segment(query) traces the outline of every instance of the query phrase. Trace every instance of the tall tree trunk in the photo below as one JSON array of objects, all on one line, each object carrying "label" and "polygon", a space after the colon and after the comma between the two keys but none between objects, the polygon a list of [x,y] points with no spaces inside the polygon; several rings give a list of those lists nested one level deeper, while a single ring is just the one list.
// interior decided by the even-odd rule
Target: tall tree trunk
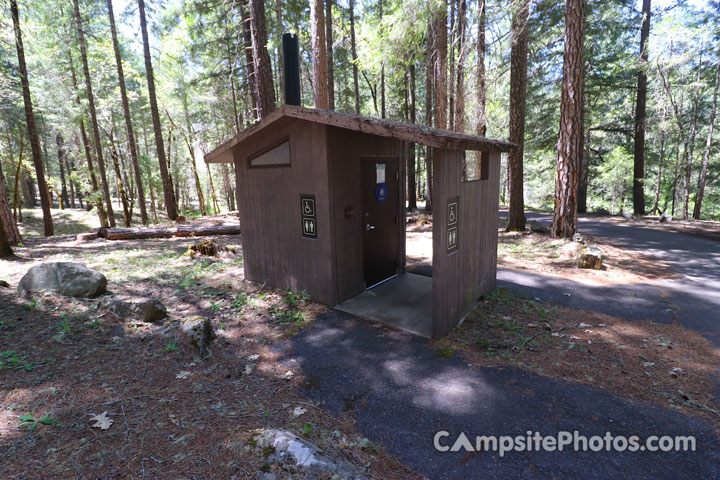
[{"label": "tall tree trunk", "polygon": [[[95,200],[99,220],[101,227],[108,227],[108,222],[107,215],[98,184],[93,162],[91,149],[82,115],[79,120],[80,134],[84,153],[88,167],[88,171],[91,189],[91,197],[94,202]],[[78,84],[71,52],[68,48],[68,55],[71,77],[73,88],[77,93],[78,90]],[[75,97],[75,104],[80,108],[81,104],[79,93]],[[87,203],[88,210],[90,210],[90,198]]]},{"label": "tall tree trunk", "polygon": [[[246,11],[245,0],[240,5],[241,11],[241,18],[243,34],[243,39],[246,63],[246,74],[251,94],[250,96],[254,113],[254,119],[258,120],[257,109],[257,97],[256,93],[257,89],[256,85],[257,81],[254,56],[253,55],[253,46],[250,20]],[[239,133],[240,129],[236,113],[235,117],[236,133]],[[232,91],[234,92],[234,86]]]},{"label": "tall tree trunk", "polygon": [[10,244],[14,245],[23,242],[13,215],[8,196],[6,181],[1,167],[0,169],[0,224],[3,225],[6,237]]},{"label": "tall tree trunk", "polygon": [[[408,193],[408,209],[417,209],[417,188],[415,174],[416,176],[416,148],[415,143],[408,143],[407,175]],[[410,63],[408,72],[409,78],[409,121],[413,124],[417,123],[416,92],[416,74],[414,58]]]},{"label": "tall tree trunk", "polygon": [[434,60],[434,113],[435,127],[442,129],[448,129],[447,69],[448,40],[447,31],[447,10],[446,0],[442,0],[441,5],[433,14],[433,30]]},{"label": "tall tree trunk", "polygon": [[526,219],[524,215],[523,168],[527,72],[528,40],[528,27],[530,0],[522,0],[517,6],[513,15],[512,28],[512,41],[510,75],[510,105],[509,140],[518,145],[519,149],[508,154],[507,172],[509,195],[509,213],[507,231],[525,231]]},{"label": "tall tree trunk", "polygon": [[84,76],[86,93],[93,132],[93,136],[97,161],[107,214],[110,227],[115,227],[115,221],[109,187],[106,172],[103,154],[98,121],[87,56],[87,50],[86,46],[78,0],[73,0],[75,12],[75,17]]},{"label": "tall tree trunk", "polygon": [[[426,82],[425,89],[425,124],[431,127],[433,123],[434,73],[434,59],[435,53],[434,48],[435,38],[432,17],[428,21],[426,48],[426,54],[425,77]],[[432,148],[426,145],[425,166],[426,179],[425,184],[425,198],[426,200],[425,209],[427,213],[432,212]]]},{"label": "tall tree trunk", "polygon": [[449,75],[448,86],[448,119],[447,128],[450,130],[455,130],[455,78],[456,66],[455,53],[457,42],[458,27],[457,16],[457,4],[460,0],[449,0],[450,5],[449,30],[450,28],[448,58]]},{"label": "tall tree trunk", "polygon": [[[672,106],[674,115],[678,128],[678,146],[676,154],[676,161],[673,185],[672,214],[674,216],[675,212],[679,163],[679,155],[680,145],[683,145],[683,154],[686,166],[690,161],[689,148],[685,133],[685,127],[680,113],[682,109],[678,107],[678,105],[673,96],[671,91],[669,82],[662,69],[658,65],[658,71],[662,79],[664,88]],[[681,94],[681,104],[683,97]]]},{"label": "tall tree trunk", "polygon": [[256,80],[255,84],[258,112],[258,118],[262,119],[275,109],[275,92],[273,83],[272,68],[270,57],[267,50],[267,38],[265,12],[263,0],[250,0],[251,18],[251,32],[254,64],[255,62]]},{"label": "tall tree trunk", "polygon": [[562,86],[557,171],[555,194],[555,206],[552,230],[553,237],[570,237],[577,231],[577,204],[578,172],[582,131],[581,130],[583,71],[584,62],[583,55],[585,21],[584,8],[584,0],[566,0],[564,61]]},{"label": "tall tree trunk", "polygon": [[0,258],[4,258],[13,257],[14,255],[11,247],[5,230],[4,223],[0,220]]},{"label": "tall tree trunk", "polygon": [[278,42],[277,56],[278,74],[278,90],[281,98],[285,98],[284,72],[282,66],[284,61],[282,55],[283,55],[281,38],[284,31],[284,27],[282,19],[282,10],[284,2],[281,0],[276,0],[275,5],[276,22]]},{"label": "tall tree trunk", "polygon": [[210,169],[210,164],[206,164],[211,194],[212,203],[214,214],[217,215],[220,211],[219,205],[216,192],[214,185],[212,173]]},{"label": "tall tree trunk", "polygon": [[638,75],[635,121],[634,156],[633,195],[634,214],[639,215],[645,215],[644,173],[645,142],[646,122],[647,70],[648,54],[648,41],[650,29],[651,5],[651,0],[643,0],[640,51],[640,63]]},{"label": "tall tree trunk", "polygon": [[335,90],[334,85],[335,81],[334,70],[333,47],[333,31],[332,18],[333,20],[332,9],[334,0],[325,0],[325,10],[326,43],[327,61],[327,77],[328,99],[328,105],[330,110],[335,110]]},{"label": "tall tree trunk", "polygon": [[15,172],[15,178],[13,194],[13,215],[15,223],[22,222],[22,206],[19,200],[21,186],[20,184],[20,180],[22,173],[22,163],[25,143],[23,137],[23,129],[19,127],[19,153],[17,165]]},{"label": "tall tree trunk", "polygon": [[[385,84],[385,65],[384,58],[381,58],[381,79],[380,86],[381,108],[381,118],[386,118],[386,107]],[[378,0],[379,10],[380,29],[382,30],[382,21],[384,16],[383,5],[383,0]]]},{"label": "tall tree trunk", "polygon": [[120,49],[117,35],[114,14],[112,4],[112,0],[107,0],[107,6],[112,40],[116,64],[124,118],[127,138],[130,151],[131,160],[134,173],[141,219],[143,225],[148,225],[149,221],[145,203],[145,195],[139,163],[138,156],[138,149],[130,112],[123,67]]},{"label": "tall tree trunk", "polygon": [[151,211],[153,215],[154,221],[157,224],[159,221],[157,213],[156,202],[155,198],[151,172],[149,167],[146,167],[146,175],[148,179],[148,183],[150,192],[151,204]]},{"label": "tall tree trunk", "polygon": [[351,50],[352,58],[353,80],[354,93],[355,111],[356,114],[360,114],[359,80],[358,75],[358,68],[357,61],[358,63],[355,30],[355,19],[354,12],[355,0],[348,0],[349,4],[350,25],[351,35]]},{"label": "tall tree trunk", "polygon": [[167,162],[165,154],[161,126],[155,90],[154,77],[147,28],[144,0],[138,0],[140,22],[144,51],[144,56],[148,89],[148,94],[150,105],[157,153],[161,176],[166,209],[169,219],[173,221],[177,220],[178,216],[176,200],[173,187],[167,167]]},{"label": "tall tree trunk", "polygon": [[486,8],[486,0],[479,0],[478,32],[477,49],[477,90],[478,94],[477,121],[476,133],[480,136],[486,136],[487,129],[486,110],[486,85],[485,62],[486,42],[485,38]]},{"label": "tall tree trunk", "polygon": [[311,32],[313,63],[313,98],[315,108],[327,110],[329,106],[327,83],[327,57],[325,33],[325,22],[324,15],[323,0],[310,0],[311,12]]},{"label": "tall tree trunk", "polygon": [[658,175],[657,179],[655,197],[653,209],[652,210],[652,214],[656,214],[659,213],[659,203],[661,186],[662,182],[663,166],[665,146],[665,137],[666,133],[662,129],[661,134],[659,157]]},{"label": "tall tree trunk", "polygon": [[695,221],[700,219],[706,181],[708,167],[713,139],[714,127],[716,117],[718,92],[720,81],[720,57],[716,69],[715,81],[711,114],[709,120],[709,127],[704,156],[702,169],[699,180],[698,187],[693,214]]},{"label": "tall tree trunk", "polygon": [[61,191],[62,201],[60,205],[61,209],[65,208],[69,208],[69,204],[67,186],[65,172],[65,159],[64,140],[61,132],[58,132],[56,136],[56,141],[59,167],[61,179]]},{"label": "tall tree trunk", "polygon": [[465,101],[464,82],[465,70],[466,48],[466,28],[467,6],[466,0],[459,0],[457,28],[458,48],[458,59],[456,76],[454,122],[454,130],[463,133],[465,129]]},{"label": "tall tree trunk", "polygon": [[52,204],[45,176],[45,168],[43,163],[31,97],[22,36],[22,32],[20,27],[19,12],[16,0],[10,0],[11,15],[13,23],[21,85],[29,139],[35,168],[43,216],[44,230],[45,236],[52,236],[54,232],[51,211]]},{"label": "tall tree trunk", "polygon": [[[700,89],[697,87],[693,103],[693,112],[690,136],[686,158],[684,190],[683,195],[683,219],[688,221],[689,217],[690,189],[692,164],[694,156],[695,141],[697,129],[698,109],[699,103]],[[699,84],[701,79],[702,63],[702,53],[701,53],[698,67],[696,83]]]},{"label": "tall tree trunk", "polygon": [[111,159],[116,179],[116,186],[121,202],[123,209],[123,215],[125,227],[131,227],[131,217],[129,201],[123,184],[122,175],[119,162],[119,157],[115,142],[113,130],[106,132],[111,148]]}]

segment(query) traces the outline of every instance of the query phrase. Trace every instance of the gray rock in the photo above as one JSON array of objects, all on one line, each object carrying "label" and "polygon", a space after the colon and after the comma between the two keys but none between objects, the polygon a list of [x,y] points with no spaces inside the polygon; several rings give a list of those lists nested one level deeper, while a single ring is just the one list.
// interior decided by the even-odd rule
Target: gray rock
[{"label": "gray rock", "polygon": [[632,214],[627,212],[622,212],[621,215],[625,220],[634,220],[635,218],[636,217]]},{"label": "gray rock", "polygon": [[192,316],[180,321],[180,330],[188,340],[192,344],[199,350],[199,354],[201,358],[205,358],[210,355],[209,344],[218,337],[217,336],[209,319],[201,316]]},{"label": "gray rock", "polygon": [[672,215],[668,214],[662,214],[659,219],[659,223],[668,223],[672,222],[673,218]]},{"label": "gray rock", "polygon": [[115,296],[104,297],[99,301],[98,308],[109,311],[119,318],[131,318],[145,322],[155,322],[163,319],[167,317],[167,312],[166,308],[160,301],[150,298],[113,295]]},{"label": "gray rock", "polygon": [[593,269],[600,270],[602,267],[602,253],[601,249],[595,246],[586,246],[580,250],[577,256],[577,266],[580,268]]},{"label": "gray rock", "polygon": [[532,221],[530,225],[530,228],[531,232],[545,234],[550,232],[550,225],[547,224],[542,222],[536,221]]},{"label": "gray rock", "polygon": [[668,371],[669,376],[673,378],[677,378],[681,375],[687,375],[682,368],[678,367],[674,367]]},{"label": "gray rock", "polygon": [[574,242],[579,243],[584,243],[585,241],[584,237],[578,232],[577,232],[573,235],[572,239]]},{"label": "gray rock", "polygon": [[107,285],[107,280],[104,275],[79,263],[63,262],[47,262],[31,267],[18,284],[17,290],[19,295],[26,295],[33,291],[45,290],[58,293],[65,296],[76,297],[95,297],[105,292]]},{"label": "gray rock", "polygon": [[334,460],[327,456],[322,454],[320,449],[310,442],[287,431],[276,429],[261,429],[256,432],[257,445],[274,451],[267,458],[270,463],[282,465],[290,465],[301,468],[313,478],[335,478],[339,480],[366,480],[366,476],[357,471],[353,466],[342,460]]}]

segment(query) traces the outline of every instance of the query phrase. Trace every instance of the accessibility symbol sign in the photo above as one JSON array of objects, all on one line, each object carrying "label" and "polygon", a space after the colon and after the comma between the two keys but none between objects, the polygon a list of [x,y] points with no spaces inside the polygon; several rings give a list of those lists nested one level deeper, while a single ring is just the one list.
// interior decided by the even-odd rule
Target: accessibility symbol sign
[{"label": "accessibility symbol sign", "polygon": [[315,200],[312,198],[302,198],[302,215],[304,216],[315,217]]},{"label": "accessibility symbol sign", "polygon": [[458,210],[458,206],[457,202],[452,202],[448,204],[448,226],[455,225],[457,222]]},{"label": "accessibility symbol sign", "polygon": [[309,238],[317,239],[316,209],[315,204],[315,195],[301,195],[301,214],[302,236]]}]

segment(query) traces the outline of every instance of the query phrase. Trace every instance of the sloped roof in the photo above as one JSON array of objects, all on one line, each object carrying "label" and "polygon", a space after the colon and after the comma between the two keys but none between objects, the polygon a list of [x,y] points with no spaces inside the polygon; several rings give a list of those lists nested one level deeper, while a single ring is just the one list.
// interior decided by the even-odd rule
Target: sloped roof
[{"label": "sloped roof", "polygon": [[510,142],[471,135],[419,125],[403,123],[362,116],[288,105],[283,105],[261,120],[205,155],[205,163],[231,163],[233,159],[232,153],[233,149],[265,129],[289,119],[303,120],[400,140],[448,150],[477,150],[501,152],[508,152],[516,150],[517,146]]}]

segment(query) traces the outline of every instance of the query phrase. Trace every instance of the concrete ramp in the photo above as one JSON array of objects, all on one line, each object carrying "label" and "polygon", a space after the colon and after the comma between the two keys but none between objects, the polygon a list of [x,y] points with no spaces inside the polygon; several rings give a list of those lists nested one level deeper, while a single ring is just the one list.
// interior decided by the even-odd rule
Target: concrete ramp
[{"label": "concrete ramp", "polygon": [[432,278],[409,273],[405,273],[373,288],[335,307],[337,310],[403,330],[428,338],[432,337]]}]

